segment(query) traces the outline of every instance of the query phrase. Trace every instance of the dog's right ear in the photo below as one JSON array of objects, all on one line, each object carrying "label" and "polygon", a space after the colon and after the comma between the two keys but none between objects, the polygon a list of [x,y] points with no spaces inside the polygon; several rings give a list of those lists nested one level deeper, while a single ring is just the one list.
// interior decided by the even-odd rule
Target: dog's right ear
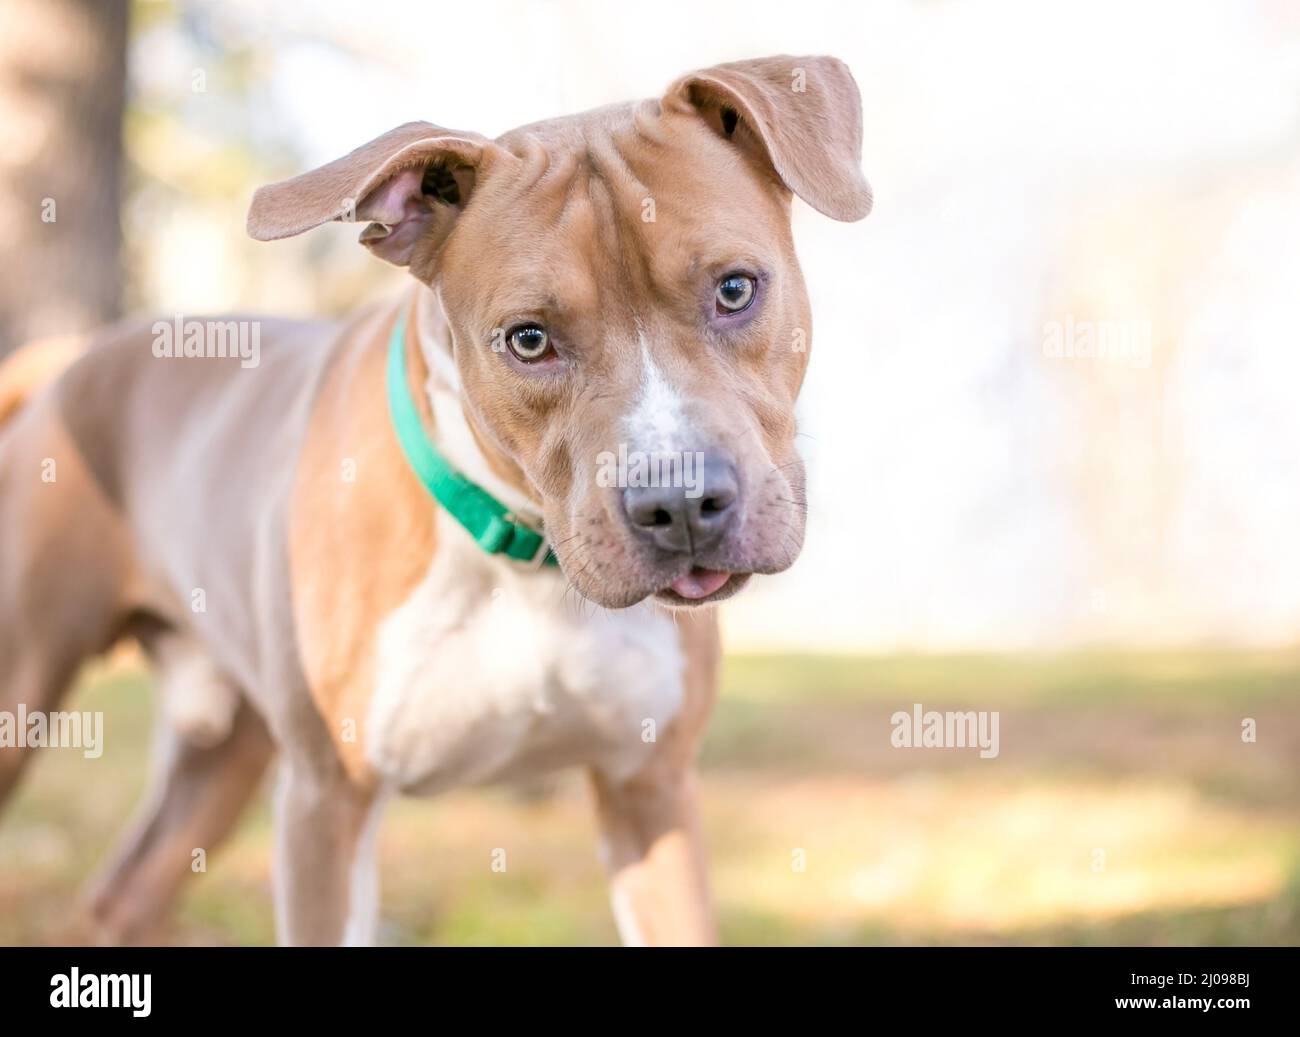
[{"label": "dog's right ear", "polygon": [[345,156],[315,170],[257,189],[247,216],[247,232],[258,241],[290,237],[331,221],[368,222],[358,239],[379,257],[402,267],[410,264],[418,246],[422,252],[435,253],[467,202],[488,142],[479,135],[448,130],[420,121],[399,126]]},{"label": "dog's right ear", "polygon": [[718,133],[742,146],[757,147],[785,186],[822,213],[841,221],[857,221],[870,214],[873,193],[861,170],[862,110],[859,90],[846,64],[830,56],[776,56],[712,66],[680,78],[670,86],[662,104],[705,114]]}]

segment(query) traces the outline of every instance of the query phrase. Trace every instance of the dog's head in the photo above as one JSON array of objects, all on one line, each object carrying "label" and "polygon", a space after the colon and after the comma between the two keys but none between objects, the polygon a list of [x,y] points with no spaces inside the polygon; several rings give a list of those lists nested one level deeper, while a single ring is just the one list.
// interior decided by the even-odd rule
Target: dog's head
[{"label": "dog's head", "polygon": [[869,213],[872,194],[860,171],[861,117],[859,93],[846,67],[836,59],[776,57],[717,66],[680,78],[659,100],[611,107],[514,130],[493,141],[423,123],[405,124],[323,168],[259,190],[249,211],[249,232],[257,239],[283,238],[338,218],[366,222],[360,242],[433,288],[443,304],[465,415],[480,446],[540,504],[547,535],[569,579],[583,595],[609,608],[631,605],[651,595],[672,606],[712,602],[736,592],[750,575],[787,569],[802,548],[805,474],[795,448],[794,406],[809,355],[812,318],[789,227],[792,192],[833,219],[858,220]]}]

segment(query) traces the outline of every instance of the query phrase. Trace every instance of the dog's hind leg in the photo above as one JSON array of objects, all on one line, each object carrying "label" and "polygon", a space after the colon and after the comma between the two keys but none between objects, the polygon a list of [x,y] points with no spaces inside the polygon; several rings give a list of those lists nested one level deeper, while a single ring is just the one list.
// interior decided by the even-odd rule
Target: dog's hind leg
[{"label": "dog's hind leg", "polygon": [[[13,717],[22,709],[29,716],[54,710],[73,681],[81,660],[75,657],[61,657],[57,654],[41,655],[26,653],[20,655],[11,649],[12,639],[0,634],[0,650],[0,710]],[[32,747],[15,744],[0,745],[0,808],[4,805],[15,788],[32,754]]]},{"label": "dog's hind leg", "polygon": [[226,690],[236,698],[224,737],[214,743],[197,744],[168,721],[165,705],[160,702],[151,787],[133,825],[87,888],[86,899],[95,936],[102,942],[129,943],[145,937],[165,916],[187,875],[195,872],[196,851],[202,851],[204,861],[223,842],[258,788],[274,746],[261,718],[231,684]]},{"label": "dog's hind leg", "polygon": [[[23,709],[29,715],[54,711],[85,660],[109,648],[122,628],[123,590],[130,564],[125,536],[65,436],[42,409],[20,413],[0,436],[0,710],[12,715]],[[8,799],[32,753],[32,746],[0,745],[0,806]]]}]

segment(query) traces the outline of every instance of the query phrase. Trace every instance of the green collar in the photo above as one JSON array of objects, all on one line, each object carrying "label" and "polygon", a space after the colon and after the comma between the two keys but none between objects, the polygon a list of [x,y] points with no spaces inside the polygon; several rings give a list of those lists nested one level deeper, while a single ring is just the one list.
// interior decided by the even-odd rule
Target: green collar
[{"label": "green collar", "polygon": [[422,483],[443,508],[467,530],[483,550],[491,554],[503,554],[518,561],[555,566],[558,562],[542,534],[514,519],[503,504],[481,487],[455,471],[433,445],[426,433],[417,408],[410,394],[407,374],[405,340],[406,317],[404,313],[397,318],[389,340],[387,371],[387,395],[392,424],[407,460]]}]

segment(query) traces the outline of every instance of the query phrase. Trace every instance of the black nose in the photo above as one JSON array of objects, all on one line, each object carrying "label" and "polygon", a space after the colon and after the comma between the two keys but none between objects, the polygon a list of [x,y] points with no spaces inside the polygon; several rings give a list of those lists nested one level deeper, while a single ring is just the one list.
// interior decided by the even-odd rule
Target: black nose
[{"label": "black nose", "polygon": [[696,480],[680,480],[694,485],[630,487],[623,492],[624,509],[631,528],[644,541],[668,552],[696,554],[717,544],[731,525],[737,510],[734,505],[738,497],[738,483],[734,468],[729,462],[709,458],[698,467]]}]

